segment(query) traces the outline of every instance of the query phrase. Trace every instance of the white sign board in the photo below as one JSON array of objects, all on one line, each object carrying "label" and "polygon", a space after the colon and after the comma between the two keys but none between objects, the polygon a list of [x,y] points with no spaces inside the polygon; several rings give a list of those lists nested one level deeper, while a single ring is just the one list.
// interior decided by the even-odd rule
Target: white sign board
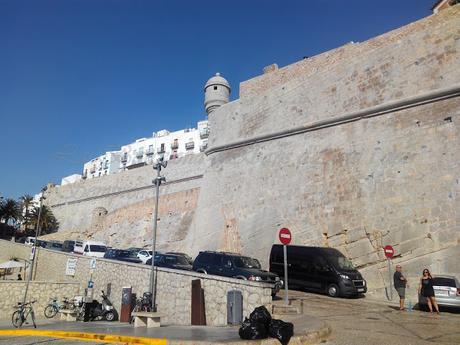
[{"label": "white sign board", "polygon": [[74,276],[76,272],[76,268],[78,259],[74,258],[68,258],[66,268],[66,275],[73,276]]},{"label": "white sign board", "polygon": [[32,246],[30,255],[29,259],[32,260],[34,259],[36,247],[34,246]]},{"label": "white sign board", "polygon": [[96,259],[94,258],[92,258],[90,262],[90,269],[92,270],[96,269]]}]

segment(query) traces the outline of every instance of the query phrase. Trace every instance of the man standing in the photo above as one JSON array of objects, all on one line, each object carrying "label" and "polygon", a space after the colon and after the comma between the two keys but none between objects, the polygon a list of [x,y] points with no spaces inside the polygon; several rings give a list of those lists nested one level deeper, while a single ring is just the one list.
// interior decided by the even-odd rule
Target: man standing
[{"label": "man standing", "polygon": [[400,310],[405,310],[404,306],[405,298],[405,290],[407,286],[408,288],[407,280],[403,275],[401,272],[402,270],[401,266],[399,265],[400,264],[396,265],[396,271],[394,274],[394,286],[396,290],[398,293],[400,300]]}]

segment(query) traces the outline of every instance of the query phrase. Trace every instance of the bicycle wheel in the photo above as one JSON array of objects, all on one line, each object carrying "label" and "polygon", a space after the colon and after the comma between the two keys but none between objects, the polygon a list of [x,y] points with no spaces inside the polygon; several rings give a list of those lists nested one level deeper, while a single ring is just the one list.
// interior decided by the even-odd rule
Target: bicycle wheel
[{"label": "bicycle wheel", "polygon": [[23,315],[22,315],[20,310],[16,310],[12,315],[12,323],[15,328],[17,328],[21,327],[24,320],[23,319]]},{"label": "bicycle wheel", "polygon": [[44,313],[45,317],[48,318],[52,318],[56,315],[58,311],[54,305],[49,305],[45,308]]}]

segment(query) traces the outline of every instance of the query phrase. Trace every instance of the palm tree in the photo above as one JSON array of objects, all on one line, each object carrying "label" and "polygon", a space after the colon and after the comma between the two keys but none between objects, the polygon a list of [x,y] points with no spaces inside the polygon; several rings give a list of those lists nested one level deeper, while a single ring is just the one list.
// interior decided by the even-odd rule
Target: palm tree
[{"label": "palm tree", "polygon": [[32,205],[33,207],[33,202],[34,198],[27,194],[23,195],[20,199],[23,212],[23,222],[24,230],[26,230],[27,232],[28,225],[31,225],[31,214],[30,209]]},{"label": "palm tree", "polygon": [[19,203],[13,199],[7,198],[0,206],[0,219],[3,220],[7,225],[10,220],[13,220],[13,223],[15,223],[20,219],[22,215],[21,208]]},{"label": "palm tree", "polygon": [[[48,206],[43,205],[42,208],[40,218],[40,231],[39,235],[48,234],[57,231],[58,227],[59,227],[59,223],[55,217],[51,210]],[[31,224],[33,224],[34,228],[36,227],[40,210],[40,207],[35,207],[31,214]]]}]

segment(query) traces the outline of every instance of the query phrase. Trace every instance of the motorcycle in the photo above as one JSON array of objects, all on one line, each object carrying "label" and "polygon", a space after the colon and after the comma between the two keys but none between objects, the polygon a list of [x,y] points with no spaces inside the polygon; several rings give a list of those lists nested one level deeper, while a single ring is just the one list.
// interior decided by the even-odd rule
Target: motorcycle
[{"label": "motorcycle", "polygon": [[101,293],[102,303],[99,303],[96,299],[91,303],[85,303],[85,309],[90,309],[83,312],[88,314],[88,319],[91,321],[102,319],[108,321],[114,321],[118,318],[118,314],[112,304],[107,295],[106,295],[102,289]]}]

